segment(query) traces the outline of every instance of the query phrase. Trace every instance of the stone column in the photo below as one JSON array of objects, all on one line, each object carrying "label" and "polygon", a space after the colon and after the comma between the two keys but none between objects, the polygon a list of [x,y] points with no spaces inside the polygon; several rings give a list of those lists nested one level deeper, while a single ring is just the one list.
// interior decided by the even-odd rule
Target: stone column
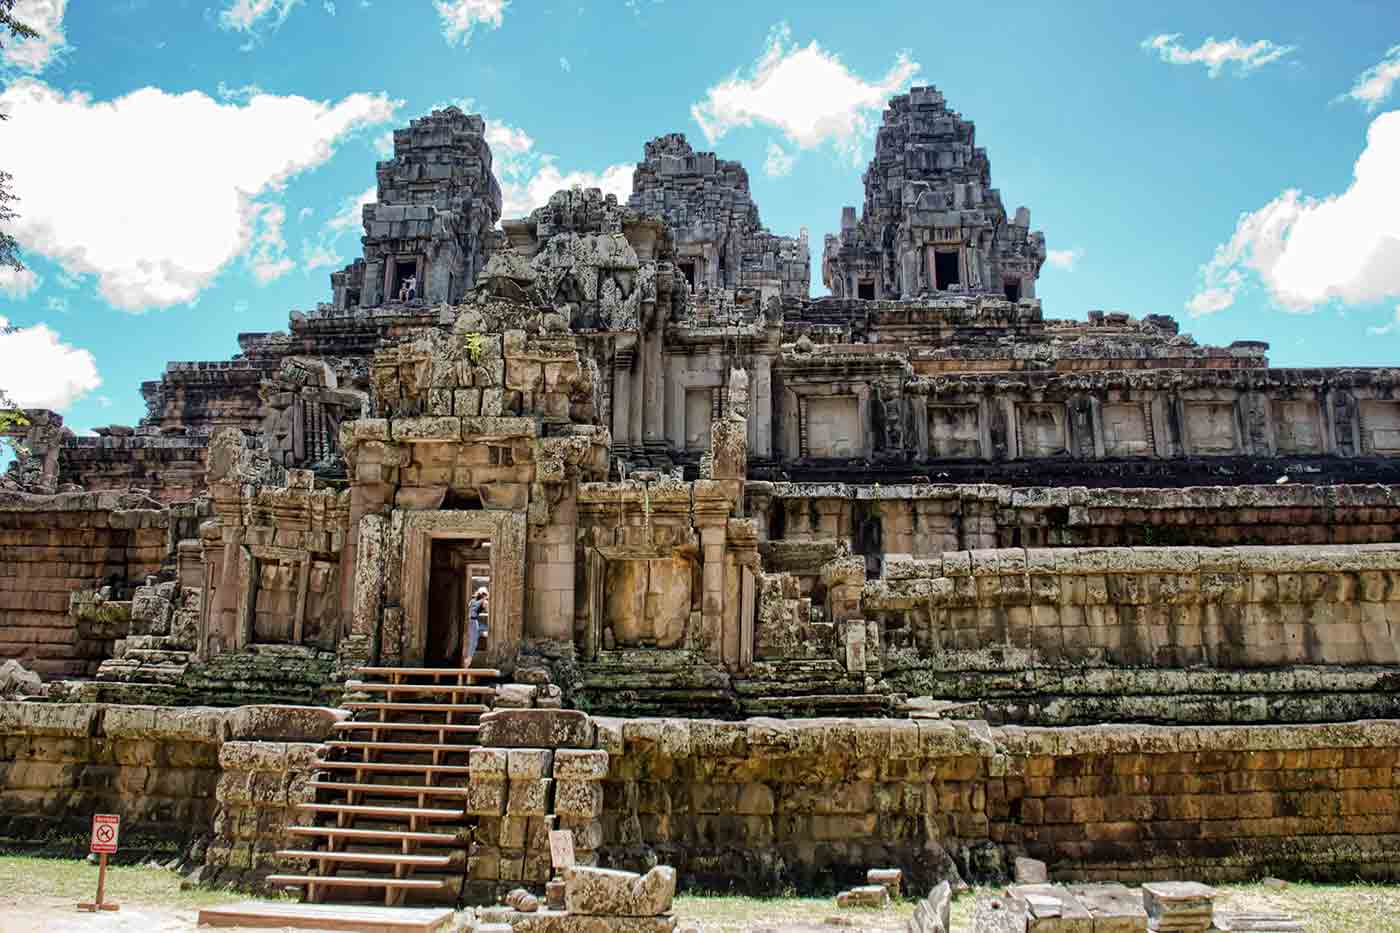
[{"label": "stone column", "polygon": [[[707,660],[717,664],[723,664],[723,621],[724,587],[725,527],[723,516],[707,520],[713,522],[700,527],[703,560],[702,585],[702,616],[701,631],[702,649]],[[699,526],[702,519],[697,516],[696,522]]]},{"label": "stone column", "polygon": [[635,337],[619,337],[614,355],[614,387],[612,403],[612,428],[614,448],[617,453],[627,455],[631,454],[629,426],[631,410],[632,369],[636,354]]},{"label": "stone column", "polygon": [[664,453],[667,448],[665,429],[666,390],[662,351],[663,334],[659,324],[655,329],[643,335],[644,362],[643,417],[643,442],[650,453]]},{"label": "stone column", "polygon": [[766,459],[772,457],[773,435],[773,413],[771,368],[772,360],[769,356],[756,354],[753,359],[754,371],[750,402],[750,424],[754,427],[750,434],[750,444],[754,457]]}]

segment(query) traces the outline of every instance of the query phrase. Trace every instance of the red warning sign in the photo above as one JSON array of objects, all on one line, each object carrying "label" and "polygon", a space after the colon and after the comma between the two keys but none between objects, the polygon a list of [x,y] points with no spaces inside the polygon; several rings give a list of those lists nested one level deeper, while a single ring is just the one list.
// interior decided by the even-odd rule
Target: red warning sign
[{"label": "red warning sign", "polygon": [[114,854],[118,848],[120,816],[109,814],[96,814],[93,818],[90,851],[94,853]]}]

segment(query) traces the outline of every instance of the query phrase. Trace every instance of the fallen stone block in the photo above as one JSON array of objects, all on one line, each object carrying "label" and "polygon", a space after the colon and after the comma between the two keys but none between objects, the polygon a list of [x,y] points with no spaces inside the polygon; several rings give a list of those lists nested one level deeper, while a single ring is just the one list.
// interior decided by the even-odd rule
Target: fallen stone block
[{"label": "fallen stone block", "polygon": [[1048,884],[1033,884],[1029,885],[1014,885],[1009,888],[1011,898],[1024,902],[1026,907],[1028,933],[1095,933],[1093,918],[1090,913],[1069,890]]},{"label": "fallen stone block", "polygon": [[1247,912],[1215,911],[1212,929],[1223,931],[1246,931],[1250,933],[1301,933],[1307,929],[1306,925],[1286,914],[1271,912]]},{"label": "fallen stone block", "polygon": [[949,933],[952,924],[950,920],[952,888],[946,879],[934,887],[927,897],[919,901],[908,925],[909,933]]},{"label": "fallen stone block", "polygon": [[1012,897],[1002,896],[979,895],[975,903],[972,930],[976,933],[1027,933],[1028,917],[1025,902]]},{"label": "fallen stone block", "polygon": [[869,908],[882,909],[889,906],[890,898],[888,889],[882,884],[874,884],[856,887],[840,893],[836,897],[836,905],[841,908]]},{"label": "fallen stone block", "polygon": [[1213,888],[1194,882],[1156,882],[1142,885],[1144,907],[1148,915],[1148,929],[1164,933],[1168,931],[1206,931],[1212,922],[1215,892]]},{"label": "fallen stone block", "polygon": [[887,889],[891,898],[897,898],[901,896],[902,870],[897,868],[877,869],[872,868],[867,871],[866,881],[869,885],[882,885]]},{"label": "fallen stone block", "polygon": [[1141,892],[1118,883],[1069,885],[1069,889],[1094,918],[1094,933],[1140,933],[1147,930],[1147,917]]},{"label": "fallen stone block", "polygon": [[656,866],[644,875],[625,871],[578,866],[564,872],[566,909],[572,914],[619,917],[655,917],[669,912],[674,897],[676,878],[675,870],[668,866]]},{"label": "fallen stone block", "polygon": [[1048,872],[1046,864],[1040,860],[1024,857],[1017,857],[1014,862],[1014,880],[1016,884],[1044,884],[1048,882]]}]

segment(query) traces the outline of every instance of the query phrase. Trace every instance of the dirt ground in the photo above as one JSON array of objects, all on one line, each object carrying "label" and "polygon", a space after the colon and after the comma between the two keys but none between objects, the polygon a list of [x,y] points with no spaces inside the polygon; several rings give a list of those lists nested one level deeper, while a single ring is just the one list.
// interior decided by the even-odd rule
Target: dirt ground
[{"label": "dirt ground", "polygon": [[[248,896],[228,891],[182,890],[178,874],[155,866],[117,866],[109,872],[108,899],[121,904],[121,911],[97,915],[79,912],[75,904],[90,899],[95,891],[97,868],[81,860],[0,856],[0,933],[170,933],[194,930],[199,907],[246,900]],[[677,898],[675,908],[681,922],[698,925],[703,933],[736,933],[740,931],[770,931],[774,933],[849,933],[903,930],[915,902],[903,899],[886,910],[837,910],[831,898],[757,898],[685,895]],[[1217,908],[1286,912],[1307,923],[1310,933],[1400,933],[1400,886],[1369,885],[1254,884],[1220,887]],[[952,914],[954,933],[969,933],[975,891],[957,898]],[[464,929],[471,916],[465,912],[458,914],[456,928]]]}]

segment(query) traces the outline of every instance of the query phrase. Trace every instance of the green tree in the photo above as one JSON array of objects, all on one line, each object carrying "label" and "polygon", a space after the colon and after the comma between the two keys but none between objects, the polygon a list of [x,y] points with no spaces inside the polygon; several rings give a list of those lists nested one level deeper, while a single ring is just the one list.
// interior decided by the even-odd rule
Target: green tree
[{"label": "green tree", "polygon": [[[14,221],[17,217],[11,206],[18,199],[9,188],[13,176],[0,169],[0,268],[9,267],[18,271],[24,268],[19,256],[19,243],[5,231],[4,226]],[[37,31],[14,17],[13,11],[16,0],[0,0],[0,48],[2,48],[6,39],[19,40],[38,37]],[[0,121],[8,118],[0,111]]]}]

